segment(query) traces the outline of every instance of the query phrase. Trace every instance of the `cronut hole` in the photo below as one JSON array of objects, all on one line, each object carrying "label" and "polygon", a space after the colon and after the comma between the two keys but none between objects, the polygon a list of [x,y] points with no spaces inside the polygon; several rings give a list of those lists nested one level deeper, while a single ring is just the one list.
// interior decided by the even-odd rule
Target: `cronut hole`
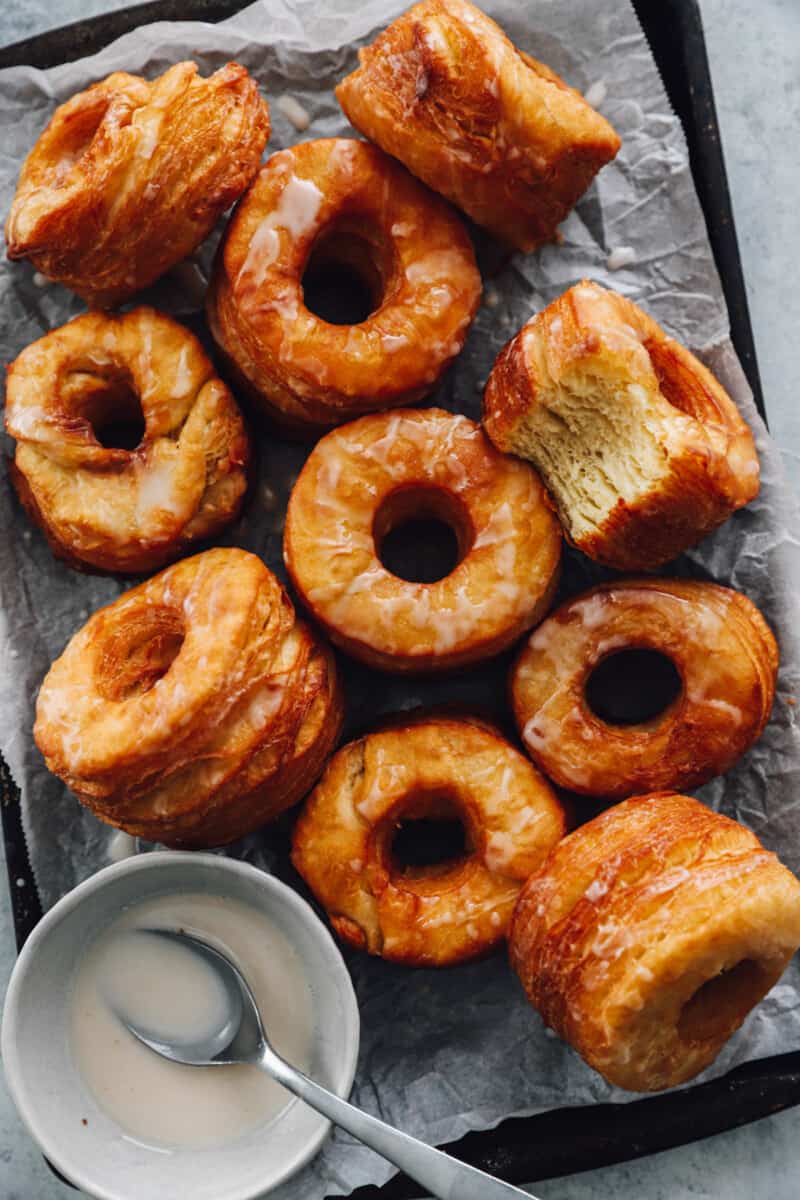
[{"label": "cronut hole", "polygon": [[331,325],[357,325],[366,320],[383,302],[393,263],[392,251],[381,232],[362,222],[357,229],[344,222],[339,222],[322,231],[312,247],[302,278],[304,303],[307,309]]},{"label": "cronut hole", "polygon": [[388,846],[391,875],[410,881],[444,875],[458,868],[472,853],[473,849],[469,833],[456,803],[446,796],[429,796],[404,812],[395,823]]},{"label": "cronut hole", "polygon": [[709,400],[706,392],[699,379],[691,369],[674,350],[669,342],[651,339],[643,343],[657,378],[660,392],[671,406],[701,421],[709,415]]},{"label": "cronut hole", "polygon": [[96,689],[105,700],[122,701],[144,694],[166,675],[181,650],[186,634],[181,616],[172,608],[149,605],[134,612],[124,612],[121,625],[109,632],[102,647],[96,670]]},{"label": "cronut hole", "polygon": [[395,576],[408,582],[433,583],[448,576],[467,555],[474,541],[474,531],[467,511],[456,497],[436,488],[413,486],[399,489],[388,496],[378,508],[373,524],[373,533],[377,554],[384,567]]},{"label": "cronut hole", "polygon": [[[106,97],[97,99],[94,104],[73,114],[69,121],[60,128],[57,143],[50,146],[51,159],[52,183],[57,187],[62,184],[74,165],[81,159],[91,145],[109,107],[110,99]],[[121,125],[127,124],[130,118],[126,120],[122,115]]]},{"label": "cronut hole", "polygon": [[703,984],[682,1007],[678,1022],[678,1033],[685,1040],[699,1042],[728,1036],[730,1031],[759,1000],[769,985],[769,976],[756,961],[746,958]]},{"label": "cronut hole", "polygon": [[145,419],[140,400],[130,381],[123,375],[104,377],[89,375],[82,379],[77,373],[72,380],[83,390],[79,403],[82,416],[88,421],[97,442],[105,448],[133,451],[141,444],[145,433]]},{"label": "cronut hole", "polygon": [[653,650],[637,648],[615,652],[601,660],[588,677],[585,688],[586,701],[592,712],[606,724],[622,726],[645,724],[658,718],[676,699],[682,688],[681,678],[673,662],[666,656]]}]

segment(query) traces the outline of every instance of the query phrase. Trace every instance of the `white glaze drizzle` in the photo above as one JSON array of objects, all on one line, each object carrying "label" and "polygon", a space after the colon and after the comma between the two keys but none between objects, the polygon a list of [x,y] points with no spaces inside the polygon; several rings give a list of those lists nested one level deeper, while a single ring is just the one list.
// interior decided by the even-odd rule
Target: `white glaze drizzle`
[{"label": "white glaze drizzle", "polygon": [[267,272],[280,254],[280,241],[278,230],[283,229],[294,239],[304,236],[314,227],[323,198],[322,191],[311,181],[291,174],[282,191],[275,209],[264,218],[253,234],[245,260],[237,276],[235,284],[237,288],[246,281],[251,288],[258,288],[262,283]]},{"label": "white glaze drizzle", "polygon": [[[313,503],[326,512],[324,543],[319,543],[327,560],[352,559],[353,573],[334,571],[329,578],[308,590],[309,602],[324,609],[326,619],[374,642],[376,630],[384,647],[391,650],[402,639],[401,622],[425,633],[424,642],[434,654],[448,653],[489,621],[509,620],[532,605],[536,598],[535,585],[526,576],[517,578],[519,543],[524,540],[525,514],[534,502],[528,478],[509,479],[510,497],[495,508],[477,536],[470,555],[492,567],[490,584],[478,594],[472,594],[469,570],[461,565],[459,578],[449,577],[447,587],[409,582],[402,586],[376,559],[370,521],[360,510],[354,511],[347,487],[339,493],[339,481],[351,478],[349,459],[373,462],[396,483],[408,482],[407,442],[416,448],[423,471],[414,482],[436,484],[457,493],[470,486],[461,448],[482,435],[479,428],[461,416],[423,420],[395,413],[388,418],[384,435],[374,441],[358,441],[357,434],[340,434],[336,441],[325,443],[315,452],[320,457]],[[353,604],[355,598],[370,595],[370,602]]]}]

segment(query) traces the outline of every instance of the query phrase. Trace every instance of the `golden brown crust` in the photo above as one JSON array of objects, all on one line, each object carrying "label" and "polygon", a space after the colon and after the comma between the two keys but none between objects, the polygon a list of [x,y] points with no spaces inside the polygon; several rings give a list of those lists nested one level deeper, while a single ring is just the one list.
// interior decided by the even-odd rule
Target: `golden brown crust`
[{"label": "golden brown crust", "polygon": [[[438,409],[371,414],[325,436],[312,451],[290,495],[284,535],[284,559],[300,600],[339,646],[368,664],[393,672],[430,672],[472,663],[502,651],[535,623],[548,608],[555,588],[560,554],[560,533],[535,471],[496,452],[474,421]],[[449,575],[434,583],[408,582],[389,572],[379,560],[380,542],[393,526],[420,516],[435,516],[451,525],[458,539],[461,559]]]},{"label": "golden brown crust", "polygon": [[664,793],[630,798],[575,831],[557,845],[541,869],[527,883],[515,908],[510,934],[511,960],[531,1002],[546,1022],[612,1084],[636,1091],[653,1091],[682,1084],[709,1065],[752,1008],[777,981],[800,943],[800,882],[742,826],[686,796]]},{"label": "golden brown crust", "polygon": [[360,67],[337,86],[336,96],[351,123],[488,230],[521,250],[531,250],[555,237],[557,229],[600,168],[616,155],[621,141],[608,122],[547,67],[517,50],[492,20],[466,0],[425,0],[408,10],[359,53]]},{"label": "golden brown crust", "polygon": [[116,307],[156,279],[201,244],[223,212],[240,196],[255,175],[270,132],[268,109],[246,69],[231,62],[208,78],[200,78],[195,62],[178,63],[153,82],[118,71],[59,106],[25,161],[6,225],[7,253],[11,259],[28,258],[41,273],[75,291],[92,307]]},{"label": "golden brown crust", "polygon": [[333,656],[294,615],[293,607],[277,580],[256,556],[237,549],[214,549],[173,566],[93,615],[53,664],[40,690],[34,736],[47,764],[102,820],[129,832],[166,845],[196,847],[220,845],[236,840],[298,801],[314,783],[340,732],[344,704]]},{"label": "golden brown crust", "polygon": [[[378,148],[350,139],[322,139],[299,144],[272,155],[235,213],[218,253],[207,301],[208,320],[216,341],[261,408],[280,425],[294,432],[323,430],[371,410],[415,402],[431,391],[462,346],[480,299],[480,279],[468,235],[456,215]],[[376,309],[358,325],[333,325],[305,307],[302,278],[312,250],[332,263],[348,266],[364,279],[376,301]]]},{"label": "golden brown crust", "polygon": [[[625,297],[583,280],[534,316],[500,353],[485,388],[483,423],[489,436],[499,449],[531,459],[541,472],[553,496],[568,538],[589,557],[620,570],[656,569],[704,537],[758,493],[759,471],[752,435],[729,396],[708,370],[684,347],[670,337],[643,311]],[[550,425],[548,448],[532,448],[532,427],[560,418],[560,449],[566,457],[578,431],[583,439],[582,466],[589,476],[589,493],[610,482],[615,491],[602,516],[587,527],[575,497],[574,479],[565,478],[554,469],[553,443],[559,435]],[[630,479],[642,465],[623,443],[623,434],[657,428],[653,450],[654,463],[649,479],[634,485]],[[570,400],[577,395],[583,404],[579,419]]]},{"label": "golden brown crust", "polygon": [[[415,966],[445,966],[486,954],[505,936],[512,909],[521,885],[565,831],[565,815],[549,785],[495,729],[479,719],[424,715],[402,720],[347,745],[334,756],[300,816],[294,830],[293,863],[324,906],[341,940],[391,960]],[[392,842],[401,820],[458,814],[467,830],[468,849],[460,859],[433,867],[405,869],[393,857]]]},{"label": "golden brown crust", "polygon": [[[773,634],[759,611],[743,594],[709,583],[667,579],[640,579],[603,584],[563,604],[538,627],[523,650],[512,671],[511,688],[513,711],[525,746],[539,767],[558,784],[580,793],[618,798],[666,788],[693,788],[728,770],[759,737],[772,711],[779,652]],[[628,649],[651,649],[671,659],[681,678],[681,692],[662,714],[641,725],[608,725],[589,708],[585,688],[592,671],[604,658]]]},{"label": "golden brown crust", "polygon": [[[219,531],[238,515],[246,490],[250,447],[242,417],[229,390],[219,378],[197,339],[185,328],[149,307],[142,306],[121,315],[90,313],[78,317],[28,346],[9,367],[5,425],[17,442],[11,477],[27,513],[43,530],[54,552],[76,568],[124,573],[153,571]],[[97,432],[139,410],[145,422],[141,442],[132,450],[107,447],[98,440]]]}]

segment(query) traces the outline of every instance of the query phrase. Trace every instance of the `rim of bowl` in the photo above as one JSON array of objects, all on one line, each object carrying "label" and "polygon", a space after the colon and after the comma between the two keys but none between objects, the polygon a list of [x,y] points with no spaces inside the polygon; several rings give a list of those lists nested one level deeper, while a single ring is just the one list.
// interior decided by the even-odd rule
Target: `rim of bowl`
[{"label": "rim of bowl", "polygon": [[[129,858],[101,869],[60,898],[43,916],[27,939],[14,964],[6,994],[0,1031],[0,1052],[9,1091],[23,1124],[49,1162],[72,1183],[98,1200],[119,1200],[122,1194],[94,1182],[91,1176],[63,1161],[37,1117],[35,1103],[29,1105],[23,1095],[21,1062],[14,1035],[19,1007],[19,995],[28,966],[50,930],[61,922],[87,898],[120,876],[142,870],[158,870],[177,863],[201,865],[243,876],[274,891],[310,927],[329,952],[341,977],[349,1018],[346,1023],[342,1067],[332,1089],[339,1095],[348,1098],[354,1080],[360,1041],[360,1011],[350,975],[340,950],[329,931],[308,903],[286,883],[260,868],[243,861],[212,853],[160,850]],[[332,1122],[320,1115],[320,1129],[280,1170],[273,1180],[255,1192],[250,1185],[226,1192],[221,1200],[258,1200],[286,1181],[314,1158],[328,1135]]]}]

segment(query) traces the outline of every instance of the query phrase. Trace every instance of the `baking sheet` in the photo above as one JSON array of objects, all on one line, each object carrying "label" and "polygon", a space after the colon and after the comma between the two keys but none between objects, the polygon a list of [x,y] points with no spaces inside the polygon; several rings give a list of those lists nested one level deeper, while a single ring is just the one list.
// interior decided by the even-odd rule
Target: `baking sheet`
[{"label": "baking sheet", "polygon": [[[615,287],[645,305],[670,331],[700,350],[756,427],[764,479],[761,496],[676,568],[738,587],[756,601],[779,632],[784,660],[775,714],[761,743],[734,772],[702,790],[703,798],[745,821],[795,869],[800,866],[797,800],[798,739],[793,698],[798,692],[795,595],[798,578],[797,520],[781,479],[778,450],[767,440],[727,337],[724,304],[689,170],[685,144],[632,11],[611,0],[588,6],[576,0],[537,3],[534,12],[509,0],[485,5],[521,47],[546,61],[578,87],[607,93],[599,106],[623,136],[623,148],[563,227],[564,243],[526,259],[518,256],[500,270],[492,244],[479,237],[480,260],[493,275],[464,353],[435,400],[476,417],[482,385],[497,350],[533,311],[585,274]],[[414,972],[354,955],[349,957],[363,1013],[363,1047],[355,1094],[357,1101],[429,1140],[446,1141],[514,1114],[555,1106],[623,1098],[542,1029],[501,958],[445,972]],[[155,75],[182,57],[196,57],[205,74],[234,56],[253,71],[271,102],[286,92],[300,100],[315,118],[308,132],[298,135],[274,104],[271,151],[296,140],[346,132],[331,85],[355,63],[355,48],[400,9],[378,0],[353,13],[354,0],[292,5],[266,0],[220,26],[163,23],[133,32],[91,59],[42,73],[20,68],[0,73],[5,149],[0,164],[2,207],[7,210],[19,162],[57,102],[115,68]],[[5,482],[0,497],[8,537],[0,550],[0,585],[6,622],[0,629],[0,746],[21,786],[31,860],[45,906],[107,860],[109,834],[44,771],[30,736],[35,693],[48,665],[89,611],[115,597],[127,584],[77,575],[54,562],[41,536],[26,524]],[[462,677],[423,685],[386,679],[354,666],[347,677],[351,728],[360,728],[380,711],[457,699],[502,711],[503,662]],[[256,550],[279,574],[283,500],[307,451],[261,438],[261,486],[242,522],[222,541]],[[8,361],[31,340],[82,308],[59,287],[38,288],[27,264],[0,267],[0,347]],[[748,1059],[800,1046],[800,980],[795,967],[719,1059],[714,1074]],[[310,1199],[387,1178],[392,1168],[343,1135],[336,1135],[313,1165],[282,1194]],[[251,839],[237,851],[287,875],[281,831]],[[183,273],[147,297],[174,314],[188,316],[194,305]],[[575,591],[603,573],[575,555],[566,563],[564,592]],[[631,265],[612,274],[605,266],[610,250],[632,249]],[[197,258],[207,268],[213,239]]]}]

